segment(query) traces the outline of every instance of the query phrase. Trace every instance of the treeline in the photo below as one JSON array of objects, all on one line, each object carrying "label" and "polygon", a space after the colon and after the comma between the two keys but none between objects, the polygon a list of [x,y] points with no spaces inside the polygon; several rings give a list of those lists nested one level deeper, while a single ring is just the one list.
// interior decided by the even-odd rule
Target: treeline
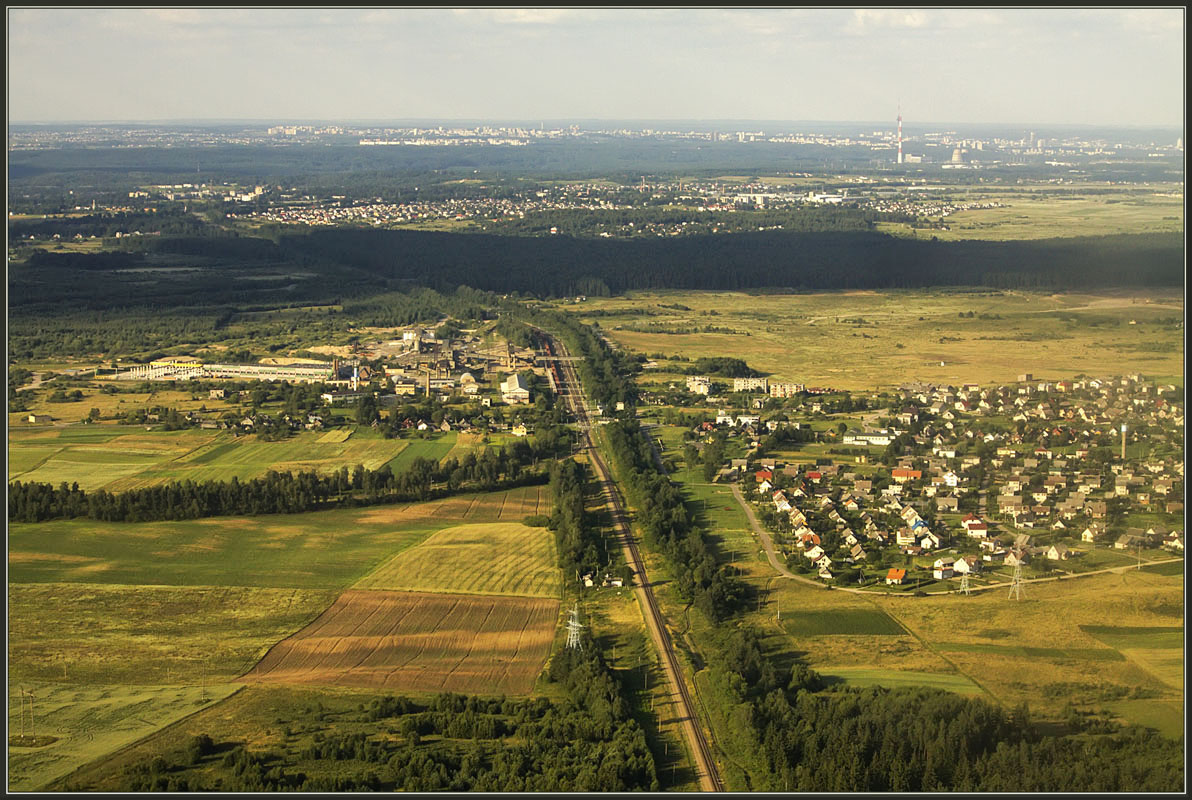
[{"label": "treeline", "polygon": [[[357,299],[341,297],[338,293],[324,296],[328,302],[342,302],[342,307],[292,307],[292,302],[260,305],[258,296],[243,304],[212,303],[220,297],[187,293],[184,303],[176,305],[155,303],[128,305],[137,294],[128,290],[90,301],[92,308],[50,302],[62,292],[59,281],[92,287],[93,282],[76,280],[68,270],[53,269],[52,276],[41,276],[27,286],[29,305],[10,306],[9,329],[9,356],[20,361],[86,353],[128,356],[161,356],[166,349],[185,343],[194,347],[212,344],[249,342],[254,347],[253,359],[280,351],[308,347],[312,339],[325,339],[359,326],[400,326],[422,322],[433,323],[445,316],[468,322],[488,319],[500,298],[464,286],[446,293],[417,287],[405,292],[389,292]],[[263,316],[253,312],[276,309],[281,313]]]},{"label": "treeline", "polygon": [[111,270],[135,267],[144,263],[145,257],[143,252],[124,253],[108,251],[94,252],[54,252],[39,249],[31,253],[27,260],[29,266],[37,268],[56,268],[87,271],[92,270]]},{"label": "treeline", "polygon": [[727,357],[700,357],[690,366],[686,367],[684,373],[690,375],[713,375],[734,378],[759,377],[763,374],[751,368],[743,359]]},{"label": "treeline", "polygon": [[627,406],[615,422],[604,427],[620,481],[627,491],[629,501],[637,510],[634,521],[641,527],[646,544],[661,550],[668,559],[676,575],[676,584],[681,595],[713,620],[722,620],[730,614],[744,595],[745,587],[741,581],[728,575],[693,524],[678,487],[658,471],[650,444],[637,422],[633,407],[636,395],[630,374],[638,367],[637,362],[614,352],[592,329],[577,322],[572,317],[554,312],[532,312],[521,316],[562,338],[573,356],[583,356],[575,363],[585,390],[592,400],[606,405],[621,399]]},{"label": "treeline", "polygon": [[788,287],[794,290],[872,289],[983,285],[1001,288],[1083,289],[1128,286],[1180,286],[1183,281],[1183,241],[1179,234],[1145,234],[1024,241],[934,241],[900,238],[873,232],[797,232],[777,231],[625,240],[576,238],[567,236],[526,237],[411,231],[329,229],[282,236],[282,246],[388,278],[447,290],[463,284],[490,291],[531,293],[541,296],[568,296],[603,287],[615,295],[633,289],[684,289],[735,290],[763,287]]},{"label": "treeline", "polygon": [[522,307],[508,310],[510,320],[547,329],[558,336],[564,343],[572,356],[577,356],[581,359],[573,363],[590,400],[611,409],[619,402],[630,408],[637,402],[637,386],[630,376],[641,368],[638,362],[625,352],[614,352],[591,327],[582,324],[571,315]]},{"label": "treeline", "polygon": [[617,466],[617,473],[631,503],[636,509],[635,521],[642,531],[645,544],[663,552],[674,571],[678,593],[713,621],[724,620],[736,610],[745,593],[745,584],[729,574],[709,549],[699,529],[694,525],[679,488],[657,469],[650,444],[635,420],[622,419],[605,427],[612,457]]},{"label": "treeline", "polygon": [[[119,781],[123,791],[291,791],[314,792],[369,791],[619,792],[660,790],[655,763],[643,733],[622,697],[622,688],[586,632],[581,635],[582,649],[564,649],[553,657],[547,676],[563,688],[563,700],[483,698],[446,692],[421,703],[399,695],[377,698],[351,712],[334,714],[335,730],[326,725],[328,712],[307,708],[305,713],[318,719],[293,720],[305,730],[316,729],[310,737],[284,751],[255,752],[236,742],[217,743],[208,733],[192,737],[182,749],[125,767]],[[344,728],[356,723],[374,727],[381,722],[401,740]],[[318,765],[314,774],[297,769],[298,765]],[[68,791],[81,788],[67,782]]]},{"label": "treeline", "polygon": [[15,481],[9,484],[9,521],[36,522],[59,518],[85,518],[108,522],[136,522],[191,519],[207,517],[298,513],[351,505],[422,501],[466,488],[485,491],[546,482],[547,471],[530,467],[541,455],[522,439],[502,448],[489,448],[441,463],[420,457],[395,476],[387,464],[374,471],[358,465],[351,471],[346,466],[333,473],[268,471],[264,476],[244,481],[184,481],[114,493],[100,489],[89,493],[74,485]]},{"label": "treeline", "polygon": [[734,709],[723,745],[750,767],[754,790],[814,792],[1075,791],[1180,791],[1184,779],[1182,743],[1136,727],[1106,735],[1039,735],[1024,704],[1008,712],[983,700],[931,689],[825,688],[821,676],[797,663],[787,680],[768,667],[755,636],[736,630],[721,647],[724,658],[711,665],[710,681],[727,708]]},{"label": "treeline", "polygon": [[64,241],[79,236],[86,238],[112,238],[117,233],[158,232],[164,235],[198,235],[211,233],[212,229],[202,220],[190,213],[184,212],[180,203],[175,209],[162,208],[159,213],[136,212],[109,212],[86,214],[78,216],[58,216],[41,219],[10,219],[8,225],[10,241],[27,240],[31,235],[43,240],[58,234]]},{"label": "treeline", "polygon": [[587,574],[598,575],[598,570],[606,569],[628,579],[627,568],[620,553],[610,552],[607,542],[598,528],[593,525],[584,509],[584,491],[589,477],[587,469],[576,461],[570,459],[553,463],[549,473],[554,505],[548,526],[555,534],[560,567],[565,581],[576,580]]},{"label": "treeline", "polygon": [[[905,215],[890,215],[875,211],[835,206],[798,207],[779,209],[753,209],[721,212],[670,204],[622,209],[565,209],[528,213],[525,217],[505,218],[486,223],[485,230],[506,235],[532,236],[546,234],[554,227],[560,235],[590,238],[615,230],[619,236],[653,237],[656,228],[681,229],[685,235],[756,231],[760,228],[779,228],[789,232],[860,231],[872,230],[877,220],[912,221]],[[641,203],[640,196],[629,201]]]}]

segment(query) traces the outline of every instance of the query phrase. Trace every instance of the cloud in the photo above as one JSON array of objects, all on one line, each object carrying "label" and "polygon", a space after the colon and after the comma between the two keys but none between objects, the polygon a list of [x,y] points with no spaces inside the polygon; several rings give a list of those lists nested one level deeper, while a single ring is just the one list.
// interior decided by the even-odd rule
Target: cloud
[{"label": "cloud", "polygon": [[142,13],[152,18],[171,24],[200,24],[204,19],[199,10],[195,9],[145,9]]},{"label": "cloud", "polygon": [[920,10],[881,9],[855,9],[852,18],[853,27],[858,29],[879,28],[922,28],[928,24],[927,12]]}]

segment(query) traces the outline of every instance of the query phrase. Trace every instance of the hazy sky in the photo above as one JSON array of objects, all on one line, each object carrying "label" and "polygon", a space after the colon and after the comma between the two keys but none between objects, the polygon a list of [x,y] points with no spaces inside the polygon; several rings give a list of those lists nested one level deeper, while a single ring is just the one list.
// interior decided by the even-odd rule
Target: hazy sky
[{"label": "hazy sky", "polygon": [[10,121],[221,119],[652,119],[881,120],[893,118],[899,99],[907,121],[1182,125],[1184,117],[1184,10],[1170,7],[1146,9],[728,9],[373,9],[166,9],[10,8],[8,12],[8,112]]}]

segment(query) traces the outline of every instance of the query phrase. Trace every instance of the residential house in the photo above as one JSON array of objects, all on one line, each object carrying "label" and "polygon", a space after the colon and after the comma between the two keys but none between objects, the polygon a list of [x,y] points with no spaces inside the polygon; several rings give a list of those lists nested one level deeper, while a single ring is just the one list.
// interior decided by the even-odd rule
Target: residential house
[{"label": "residential house", "polygon": [[936,560],[933,565],[933,578],[939,580],[952,578],[954,574],[954,559],[950,557],[945,557]]}]

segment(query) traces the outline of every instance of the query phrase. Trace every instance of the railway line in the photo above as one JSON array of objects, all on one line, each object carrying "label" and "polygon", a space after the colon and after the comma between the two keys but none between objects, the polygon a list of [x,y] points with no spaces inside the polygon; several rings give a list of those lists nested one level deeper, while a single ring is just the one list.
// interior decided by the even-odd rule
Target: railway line
[{"label": "railway line", "polygon": [[645,571],[645,567],[632,532],[624,502],[603,459],[594,445],[585,397],[572,361],[564,346],[544,331],[534,328],[546,356],[544,360],[551,382],[580,425],[584,444],[605,497],[627,561],[634,572],[633,588],[637,595],[652,640],[658,652],[679,715],[679,719],[694,757],[702,791],[724,791],[717,765],[696,713],[696,707],[681,672],[669,632]]}]

